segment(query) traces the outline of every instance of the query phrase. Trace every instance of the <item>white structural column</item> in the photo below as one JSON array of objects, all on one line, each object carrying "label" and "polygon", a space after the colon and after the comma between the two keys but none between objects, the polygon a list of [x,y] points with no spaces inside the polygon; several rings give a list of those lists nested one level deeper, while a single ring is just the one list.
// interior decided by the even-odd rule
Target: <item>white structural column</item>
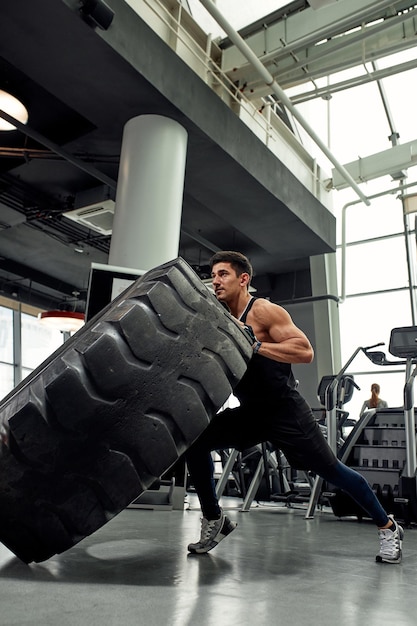
[{"label": "white structural column", "polygon": [[124,129],[113,226],[109,257],[109,265],[140,270],[148,270],[173,259],[178,256],[188,134],[183,127],[172,119],[156,115],[143,115],[133,118],[127,122]]}]

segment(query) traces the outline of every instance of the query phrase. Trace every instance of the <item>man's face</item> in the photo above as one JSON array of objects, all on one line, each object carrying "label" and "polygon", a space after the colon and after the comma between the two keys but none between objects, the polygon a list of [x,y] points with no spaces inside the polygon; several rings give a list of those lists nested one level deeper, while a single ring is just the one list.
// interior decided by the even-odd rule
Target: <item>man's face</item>
[{"label": "man's face", "polygon": [[217,299],[223,301],[227,302],[237,295],[240,291],[241,277],[237,276],[236,271],[231,266],[230,262],[220,262],[212,266],[212,285]]}]

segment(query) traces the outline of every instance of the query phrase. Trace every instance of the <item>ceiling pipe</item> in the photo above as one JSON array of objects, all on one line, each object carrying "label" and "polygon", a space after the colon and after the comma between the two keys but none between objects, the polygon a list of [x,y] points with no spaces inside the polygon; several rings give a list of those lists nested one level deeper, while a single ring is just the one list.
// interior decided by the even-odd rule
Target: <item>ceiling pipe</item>
[{"label": "ceiling pipe", "polygon": [[0,117],[12,124],[22,133],[48,148],[53,152],[83,171],[107,185],[112,189],[115,190],[117,185],[116,181],[112,179],[99,170],[78,159],[68,152],[36,131],[32,130],[4,111],[0,109]]},{"label": "ceiling pipe", "polygon": [[252,65],[272,91],[287,108],[329,160],[339,172],[349,185],[357,194],[363,203],[369,206],[370,202],[366,195],[362,191],[347,170],[338,161],[294,106],[289,98],[275,80],[271,74],[260,61],[256,55],[239,34],[227,21],[211,0],[200,0],[200,2],[228,35],[231,40]]},{"label": "ceiling pipe", "polygon": [[207,249],[214,253],[215,253],[221,250],[222,249],[218,247],[213,243],[205,238],[197,234],[183,228],[181,228],[181,232]]},{"label": "ceiling pipe", "polygon": [[[313,99],[328,97],[335,93],[359,86],[363,84],[381,80],[381,79],[402,73],[408,71],[417,67],[417,58],[391,67],[376,70],[371,73],[365,73],[347,80],[336,83],[329,84],[323,87],[316,87],[312,90],[296,94],[291,99],[294,105],[306,102]],[[306,73],[306,77],[311,80],[315,78],[314,74]]]}]

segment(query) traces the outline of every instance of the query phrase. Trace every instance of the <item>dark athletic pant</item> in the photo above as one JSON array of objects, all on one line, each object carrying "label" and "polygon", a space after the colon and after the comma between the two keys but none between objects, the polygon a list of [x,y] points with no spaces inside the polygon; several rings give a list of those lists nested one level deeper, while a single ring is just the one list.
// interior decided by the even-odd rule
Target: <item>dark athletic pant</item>
[{"label": "dark athletic pant", "polygon": [[215,416],[207,428],[186,453],[186,460],[191,479],[199,498],[203,516],[208,520],[219,518],[220,512],[213,475],[214,468],[211,451],[232,448],[243,450],[267,441],[283,452],[290,465],[295,469],[313,472],[350,495],[368,514],[380,528],[388,523],[388,517],[368,483],[359,473],[338,461],[328,445],[315,419],[309,406],[296,390],[289,390],[285,395],[267,403],[243,404],[236,408],[225,410]]}]

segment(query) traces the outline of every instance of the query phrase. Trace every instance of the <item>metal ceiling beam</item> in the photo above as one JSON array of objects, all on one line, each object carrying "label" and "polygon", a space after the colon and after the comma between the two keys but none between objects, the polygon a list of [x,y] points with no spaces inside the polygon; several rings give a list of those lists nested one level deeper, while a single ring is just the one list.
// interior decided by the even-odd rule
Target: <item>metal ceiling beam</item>
[{"label": "metal ceiling beam", "polygon": [[261,62],[256,55],[240,36],[227,21],[211,0],[200,0],[201,3],[224,30],[246,58],[253,66],[265,82],[270,88],[270,92],[275,94],[291,113],[335,167],[344,179],[352,188],[366,205],[371,204],[367,198],[346,169],[342,166],[316,133],[293,105],[288,97],[282,89],[276,82],[270,73]]},{"label": "metal ceiling beam", "polygon": [[[394,120],[386,93],[384,85],[381,80],[377,79],[377,84],[383,106],[391,132],[389,138],[393,146],[397,145],[399,137],[399,133],[397,132],[396,127]],[[372,66],[374,73],[378,69],[375,61],[374,63],[373,61]]]},{"label": "metal ceiling beam", "polygon": [[[417,165],[417,140],[394,146],[386,150],[357,160],[344,165],[345,168],[357,182],[365,182],[386,175],[390,175],[396,178],[396,173],[413,166]],[[348,187],[347,183],[335,168],[332,172],[332,179],[331,184],[332,188],[339,190]]]},{"label": "metal ceiling beam", "polygon": [[348,33],[307,48],[280,61],[278,65],[272,64],[274,76],[287,88],[301,84],[307,81],[329,76],[334,73],[373,62],[379,59],[416,47],[416,27],[417,9],[405,14],[401,14],[377,24],[361,26],[360,30],[352,33]]},{"label": "metal ceiling beam", "polygon": [[[280,23],[283,33],[269,34],[269,30],[276,27],[268,27],[268,34],[263,34],[263,46],[256,44],[251,37],[246,40],[256,54],[260,49],[259,58],[283,88],[288,88],[363,64],[416,46],[415,25],[417,9],[412,10],[384,19],[368,22],[355,22],[356,26],[351,32],[342,33],[339,23],[333,23],[333,32],[329,33],[325,40],[322,39],[322,28],[308,34],[308,43],[302,46],[296,41],[286,41],[285,36],[296,36],[289,24],[300,17],[299,13]],[[223,52],[222,68],[241,89],[244,84],[245,95],[251,99],[258,98],[267,95],[265,86],[250,66],[239,57],[235,51],[228,49]],[[276,48],[262,55],[262,50],[275,46]],[[307,9],[301,13],[306,16]],[[272,43],[278,37],[277,44]],[[307,24],[309,19],[304,18]]]},{"label": "metal ceiling beam", "polygon": [[[309,8],[269,25],[264,31],[245,38],[247,43],[259,59],[265,64],[272,60],[276,62],[280,60],[325,40],[347,32],[352,29],[361,27],[363,23],[385,18],[396,14],[395,6],[404,11],[404,3],[399,0],[345,0],[330,6],[324,10],[318,11]],[[224,51],[222,62],[222,70],[226,72],[244,65],[246,61],[242,52],[237,46]],[[407,6],[414,7],[416,2],[408,2]]]},{"label": "metal ceiling beam", "polygon": [[[74,296],[74,292],[79,293],[79,288],[64,281],[55,278],[49,275],[12,260],[4,258],[0,258],[0,272],[5,273],[12,274],[24,280],[30,281],[48,287],[48,288],[61,294],[65,294],[68,296]],[[10,282],[6,278],[0,278],[0,288],[3,282]],[[9,280],[14,285],[18,285],[20,280]]]},{"label": "metal ceiling beam", "polygon": [[347,80],[336,83],[326,85],[322,87],[316,87],[312,90],[297,94],[291,97],[292,104],[299,104],[317,98],[327,98],[335,93],[356,87],[360,85],[375,81],[417,68],[417,58],[410,61],[386,68],[382,69],[378,69],[372,72],[365,72],[357,76]]},{"label": "metal ceiling beam", "polygon": [[27,126],[8,114],[8,113],[0,109],[0,117],[4,119],[15,126],[20,132],[43,145],[79,169],[89,174],[94,178],[101,181],[112,189],[116,190],[117,182],[109,177],[99,170],[75,157],[70,153],[66,151],[56,144],[45,137],[41,134]]},{"label": "metal ceiling beam", "polygon": [[181,233],[185,235],[194,241],[195,241],[209,250],[214,253],[220,251],[220,248],[210,241],[203,237],[186,229],[181,228]]}]

